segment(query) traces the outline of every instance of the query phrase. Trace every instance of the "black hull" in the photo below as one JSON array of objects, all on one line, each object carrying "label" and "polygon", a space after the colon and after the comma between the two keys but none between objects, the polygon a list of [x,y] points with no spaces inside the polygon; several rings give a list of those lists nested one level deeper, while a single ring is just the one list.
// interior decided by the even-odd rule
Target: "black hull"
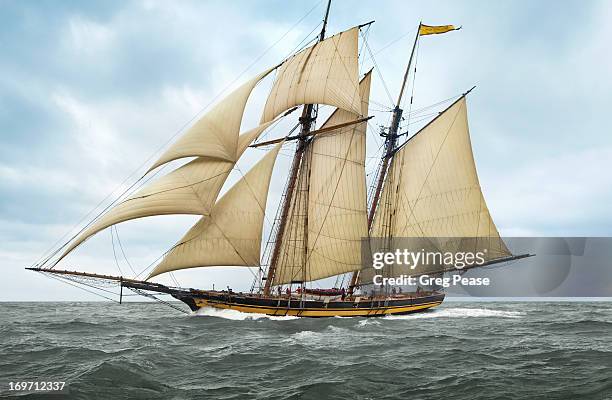
[{"label": "black hull", "polygon": [[364,298],[356,297],[338,301],[312,300],[302,300],[298,298],[278,297],[267,297],[248,294],[206,291],[193,291],[186,293],[173,293],[174,297],[188,305],[193,312],[205,307],[211,307],[219,309],[230,309],[242,312],[263,314],[275,316],[322,317],[344,316],[369,317],[392,315],[401,315],[419,312],[439,305],[443,302],[445,295],[439,292],[401,295],[384,298]]}]

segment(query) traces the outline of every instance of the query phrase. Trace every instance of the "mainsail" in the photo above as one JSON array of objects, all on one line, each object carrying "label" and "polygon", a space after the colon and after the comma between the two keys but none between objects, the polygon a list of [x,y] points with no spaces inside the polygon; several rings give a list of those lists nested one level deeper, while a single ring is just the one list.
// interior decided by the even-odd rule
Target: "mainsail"
[{"label": "mainsail", "polygon": [[188,268],[211,266],[258,266],[260,262],[260,254],[264,217],[270,181],[275,161],[283,141],[270,151],[226,193],[214,206],[209,216],[203,216],[166,255],[150,274],[149,278],[165,272]]},{"label": "mainsail", "polygon": [[322,104],[331,105],[357,114],[361,112],[358,84],[359,77],[358,54],[358,26],[337,34],[301,51],[284,61],[280,68],[264,109],[261,122],[264,123],[273,119],[286,110],[301,104]]},{"label": "mainsail", "polygon": [[[486,261],[498,259],[512,255],[501,239],[489,212],[479,184],[471,146],[467,118],[466,100],[464,95],[406,142],[394,155],[370,233],[371,238],[388,238],[387,249],[402,247],[399,243],[404,238],[423,238],[423,247],[453,252],[487,248]],[[393,269],[393,275],[411,275],[455,269],[452,265],[445,267],[437,265],[422,266],[417,270],[395,265]],[[368,268],[360,273],[360,283],[370,283],[375,270]],[[414,251],[422,250],[416,247]]]},{"label": "mainsail", "polygon": [[[307,149],[292,199],[287,229],[282,239],[279,259],[273,279],[273,284],[278,285],[298,281],[311,281],[359,269],[361,269],[360,240],[367,235],[366,187],[365,170],[365,137],[367,122],[362,122],[315,136]],[[361,115],[367,115],[371,78],[371,71],[360,82],[361,107],[358,113],[337,108],[321,128],[337,125],[355,120]]]}]

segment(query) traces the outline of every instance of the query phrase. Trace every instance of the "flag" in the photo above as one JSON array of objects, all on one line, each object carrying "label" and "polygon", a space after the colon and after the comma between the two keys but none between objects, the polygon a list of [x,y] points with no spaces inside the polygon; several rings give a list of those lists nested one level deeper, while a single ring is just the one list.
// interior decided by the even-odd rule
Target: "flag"
[{"label": "flag", "polygon": [[445,33],[451,31],[461,29],[459,28],[455,28],[454,25],[433,26],[425,25],[421,24],[419,28],[419,35],[421,36],[435,34],[440,34]]}]

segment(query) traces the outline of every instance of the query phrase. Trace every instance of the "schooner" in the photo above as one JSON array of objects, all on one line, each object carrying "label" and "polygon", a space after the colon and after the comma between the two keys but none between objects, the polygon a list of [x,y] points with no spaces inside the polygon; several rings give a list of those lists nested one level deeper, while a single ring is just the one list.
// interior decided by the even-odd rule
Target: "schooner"
[{"label": "schooner", "polygon": [[[360,31],[368,28],[372,22],[326,37],[326,29],[330,8],[329,0],[317,43],[289,56],[283,62],[256,75],[229,94],[181,135],[148,169],[147,174],[171,162],[185,159],[185,164],[149,183],[109,208],[49,256],[29,269],[78,283],[81,279],[95,286],[95,282],[112,283],[153,298],[155,293],[168,294],[185,303],[194,311],[206,306],[252,313],[310,317],[333,316],[377,316],[421,311],[442,304],[444,292],[437,290],[406,292],[372,285],[374,270],[365,262],[371,238],[378,238],[385,248],[392,248],[396,238],[424,238],[437,249],[456,251],[476,242],[487,245],[486,265],[513,260],[527,255],[512,255],[500,237],[486,205],[477,176],[468,129],[466,91],[413,136],[400,132],[403,111],[401,105],[419,37],[457,30],[452,26],[430,26],[419,24],[398,97],[393,109],[391,125],[380,131],[384,144],[373,187],[368,196],[365,165],[371,71],[360,77],[358,47]],[[127,221],[156,215],[194,214],[201,218],[169,249],[143,280],[55,268],[65,256],[98,232]],[[153,282],[156,276],[178,270],[213,266],[234,266],[255,267],[260,271],[250,292],[186,289]],[[272,173],[281,147],[295,145],[292,162],[266,251],[262,253],[264,217]],[[275,77],[258,126],[240,133],[241,122],[249,96],[259,82],[275,72]],[[219,197],[228,175],[249,147],[265,147],[268,152],[235,184]],[[262,142],[257,139],[281,119],[294,117],[292,112],[301,107],[296,134]],[[388,276],[403,274],[442,274],[453,269],[451,265],[413,271],[395,266],[382,272]],[[333,276],[347,277],[343,288],[316,288],[312,284]],[[320,104],[336,108],[318,129],[314,129]]]}]

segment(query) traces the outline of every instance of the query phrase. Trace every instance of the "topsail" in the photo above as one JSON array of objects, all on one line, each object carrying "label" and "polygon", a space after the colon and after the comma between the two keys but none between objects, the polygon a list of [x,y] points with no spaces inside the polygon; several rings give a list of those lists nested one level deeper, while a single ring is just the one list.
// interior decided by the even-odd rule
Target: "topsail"
[{"label": "topsail", "polygon": [[284,61],[278,70],[278,74],[266,103],[261,120],[262,123],[272,120],[283,112],[295,106],[303,104],[322,104],[331,105],[358,115],[361,113],[359,90],[358,39],[359,28],[355,27],[347,31],[341,32],[299,52]]}]

